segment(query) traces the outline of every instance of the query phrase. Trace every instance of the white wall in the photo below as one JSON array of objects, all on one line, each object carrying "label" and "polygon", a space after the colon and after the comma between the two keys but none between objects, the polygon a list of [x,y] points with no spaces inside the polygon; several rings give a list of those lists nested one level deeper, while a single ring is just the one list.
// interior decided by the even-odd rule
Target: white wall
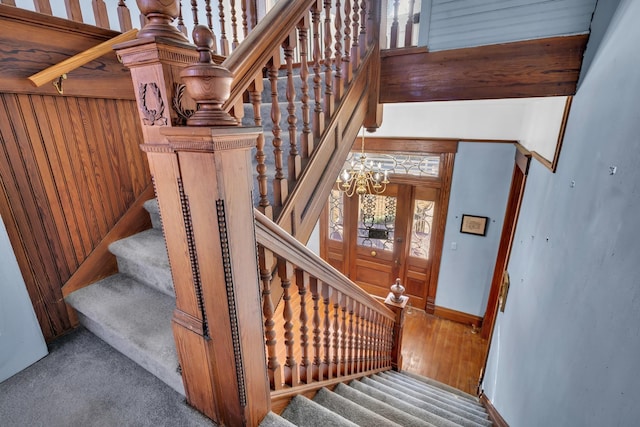
[{"label": "white wall", "polygon": [[[640,112],[638,106],[640,56],[638,52],[640,4],[637,0],[622,0],[604,36],[591,34],[599,47],[574,99],[557,172],[553,175],[534,161],[530,171],[510,262],[511,286],[505,313],[498,316],[483,387],[487,395],[509,424],[515,426],[636,426],[640,417],[638,398],[640,347],[640,236]],[[616,174],[610,174],[610,167],[616,167]]]},{"label": "white wall", "polygon": [[48,354],[47,348],[30,300],[3,222],[0,216],[0,383]]},{"label": "white wall", "polygon": [[[514,164],[515,148],[512,144],[486,143],[467,143],[461,142],[456,155],[447,220],[436,300],[435,305],[482,317],[485,311],[499,244]],[[466,234],[459,232],[463,213],[489,217],[485,236]]]}]

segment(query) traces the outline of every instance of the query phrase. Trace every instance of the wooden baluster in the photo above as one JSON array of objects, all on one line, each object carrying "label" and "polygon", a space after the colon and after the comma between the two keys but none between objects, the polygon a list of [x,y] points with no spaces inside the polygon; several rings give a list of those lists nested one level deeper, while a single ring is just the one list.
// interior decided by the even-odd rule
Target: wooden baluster
[{"label": "wooden baluster", "polygon": [[[65,0],[65,7],[68,19],[78,22],[84,22],[83,20],[82,13],[79,0]],[[120,4],[125,3],[121,0],[118,6],[118,13],[120,16]],[[123,29],[122,32],[127,31]],[[130,19],[129,17],[129,25],[130,23]],[[122,25],[122,19],[121,21],[121,27]]]},{"label": "wooden baluster", "polygon": [[238,46],[239,42],[238,40],[237,21],[235,5],[235,0],[230,0],[231,16],[232,38],[232,48],[234,49]]},{"label": "wooden baluster", "polygon": [[220,54],[224,56],[229,56],[229,44],[228,40],[226,36],[225,22],[224,5],[224,0],[219,0],[218,4],[219,14],[219,19],[221,31],[220,42]]},{"label": "wooden baluster", "polygon": [[92,4],[96,25],[96,26],[104,28],[109,29],[110,27],[106,5],[103,0],[92,0]]},{"label": "wooden baluster", "polygon": [[217,43],[217,39],[213,26],[213,18],[211,4],[210,0],[205,0],[205,14],[207,22],[207,25],[211,31],[213,35],[213,40],[214,40],[212,48],[212,53],[217,54],[218,52]]},{"label": "wooden baluster", "polygon": [[342,47],[343,49],[342,40],[342,21],[341,0],[335,0],[335,15],[334,22],[335,30],[334,61],[335,67],[334,74],[334,102],[338,103],[342,96],[343,91],[342,72]]},{"label": "wooden baluster", "polygon": [[34,0],[34,7],[36,12],[48,15],[52,15],[52,11],[51,6],[49,0]]},{"label": "wooden baluster", "polygon": [[325,12],[324,31],[324,42],[325,46],[324,55],[325,86],[324,103],[325,121],[329,122],[332,116],[334,109],[334,98],[332,84],[333,80],[332,63],[332,52],[331,45],[332,41],[331,28],[331,0],[325,0],[324,3]]},{"label": "wooden baluster", "polygon": [[314,112],[313,129],[314,141],[320,138],[324,129],[324,116],[322,104],[321,83],[322,85],[321,68],[321,58],[320,33],[320,0],[317,0],[313,5],[311,10],[312,16],[313,38],[313,69],[314,73],[313,82],[314,97],[315,101]]},{"label": "wooden baluster", "polygon": [[300,371],[300,383],[307,384],[312,381],[312,369],[309,357],[308,317],[306,305],[307,292],[309,281],[309,277],[303,270],[296,268],[295,273],[296,279],[296,283],[300,300],[300,313],[299,317],[300,325],[300,344],[301,348]]},{"label": "wooden baluster", "polygon": [[354,351],[355,347],[354,312],[354,301],[351,297],[348,300],[349,321],[347,342],[348,344],[347,370],[346,375],[350,375],[356,373],[355,368]]},{"label": "wooden baluster", "polygon": [[371,309],[369,314],[371,326],[371,341],[370,345],[371,349],[371,365],[370,369],[377,369],[377,357],[378,351],[377,347],[378,345],[377,334],[377,330],[378,326],[376,322],[376,315],[375,310]]},{"label": "wooden baluster", "polygon": [[302,158],[308,159],[313,151],[313,139],[310,134],[311,132],[311,121],[309,101],[310,101],[308,79],[309,72],[308,63],[308,40],[309,18],[306,14],[298,26],[298,32],[300,51],[300,74],[301,82],[302,121],[303,123],[301,135],[301,144]]},{"label": "wooden baluster", "polygon": [[324,307],[324,327],[323,331],[324,339],[324,351],[322,365],[323,376],[327,379],[332,379],[333,377],[331,368],[331,332],[330,309],[330,303],[331,289],[326,283],[322,282],[322,295]]},{"label": "wooden baluster", "polygon": [[358,373],[362,372],[362,366],[361,359],[362,351],[361,353],[362,345],[361,347],[362,328],[360,310],[361,312],[361,305],[359,302],[355,302],[354,306],[355,322],[355,328],[354,351],[354,361],[355,369],[354,373]]},{"label": "wooden baluster", "polygon": [[367,27],[366,29],[367,21],[367,0],[362,0],[360,6],[360,23],[359,42],[360,56],[362,60],[366,54],[367,50],[369,46],[367,38]]},{"label": "wooden baluster", "polygon": [[398,47],[399,29],[399,22],[398,18],[399,6],[399,0],[394,0],[393,7],[393,15],[391,28],[390,33],[390,45],[389,47],[393,49]]},{"label": "wooden baluster", "polygon": [[259,19],[258,14],[257,1],[253,0],[243,0],[243,18],[246,22],[247,31],[246,29],[245,38],[249,32],[257,25]]},{"label": "wooden baluster", "polygon": [[414,15],[414,6],[415,0],[410,0],[409,5],[409,11],[406,25],[405,30],[405,36],[404,47],[409,47],[413,45],[413,37]]},{"label": "wooden baluster", "polygon": [[375,11],[376,4],[369,0],[367,11],[367,18],[365,23],[367,38],[367,46],[371,46],[374,44],[375,28],[376,25],[374,21]]},{"label": "wooden baluster", "polygon": [[342,298],[340,304],[342,313],[341,328],[341,344],[340,342],[341,354],[340,363],[338,371],[341,376],[347,375],[347,362],[348,358],[347,349],[347,320],[346,318],[348,298],[346,295],[342,295]]},{"label": "wooden baluster", "polygon": [[[258,188],[259,196],[258,209],[269,218],[273,219],[273,212],[268,197],[267,168],[265,163],[266,157],[264,152],[265,140],[264,134],[260,133],[256,142],[256,153],[255,157],[257,165],[256,167]],[[263,89],[263,80],[260,76],[253,81],[249,89],[249,97],[253,108],[254,122],[255,126],[262,127],[261,106],[261,101]]]},{"label": "wooden baluster", "polygon": [[278,361],[276,348],[277,338],[275,328],[274,314],[275,310],[271,294],[271,287],[272,277],[271,270],[274,260],[273,255],[269,250],[259,247],[258,253],[260,277],[262,282],[263,316],[264,322],[265,343],[267,350],[267,371],[271,390],[279,390],[282,386],[282,376],[280,364]]},{"label": "wooden baluster", "polygon": [[297,130],[296,125],[297,121],[295,101],[295,91],[293,67],[293,53],[296,41],[294,37],[290,35],[285,40],[282,46],[283,48],[286,67],[287,84],[286,89],[287,108],[288,114],[287,119],[288,127],[289,143],[290,147],[288,159],[288,178],[289,182],[295,182],[299,176],[301,169],[301,160],[297,146]]},{"label": "wooden baluster", "polygon": [[333,339],[332,344],[333,356],[330,368],[330,370],[333,374],[336,377],[340,376],[339,368],[340,360],[339,354],[340,332],[339,314],[340,310],[339,303],[342,295],[339,291],[335,291],[333,295]]},{"label": "wooden baluster", "polygon": [[313,326],[313,355],[312,376],[314,380],[322,382],[323,378],[321,352],[321,322],[319,308],[320,292],[318,288],[318,280],[312,276],[309,283],[310,287],[313,304],[313,316],[312,320]]},{"label": "wooden baluster", "polygon": [[293,265],[282,258],[278,258],[278,273],[280,278],[283,291],[283,295],[282,299],[284,304],[283,310],[284,330],[284,341],[286,352],[286,360],[284,366],[284,376],[285,384],[289,386],[294,386],[298,385],[298,374],[297,363],[295,358],[293,324],[293,310],[291,302],[291,292],[290,294],[291,278],[293,275]]},{"label": "wooden baluster", "polygon": [[351,0],[344,0],[344,11],[345,15],[344,24],[344,54],[342,60],[342,74],[344,79],[345,85],[348,85],[352,78],[351,48]]},{"label": "wooden baluster", "polygon": [[[198,4],[197,0],[192,0],[190,1],[194,25],[198,25],[199,24],[198,11]],[[209,3],[208,0],[207,3]]]},{"label": "wooden baluster", "polygon": [[274,206],[281,207],[288,194],[288,185],[283,173],[283,156],[280,124],[281,116],[278,98],[278,92],[277,85],[279,66],[280,68],[279,52],[276,52],[269,62],[268,69],[268,74],[271,87],[271,95],[272,99],[271,108],[271,117],[273,125],[272,131],[273,135],[273,139],[272,143],[274,147],[275,173],[273,185]]},{"label": "wooden baluster", "polygon": [[365,350],[365,371],[371,370],[372,368],[373,351],[372,350],[372,333],[371,310],[369,307],[365,307],[365,312],[364,316],[365,322],[365,331],[366,329],[365,338],[366,347]]},{"label": "wooden baluster", "polygon": [[247,7],[246,0],[241,0],[241,10],[242,14],[241,17],[242,19],[241,24],[242,22],[243,37],[246,38],[248,34],[248,20]]},{"label": "wooden baluster", "polygon": [[360,61],[360,48],[359,38],[360,6],[358,0],[353,0],[352,33],[352,47],[351,56],[352,70],[358,68]]},{"label": "wooden baluster", "polygon": [[375,334],[376,340],[376,347],[375,345],[376,351],[376,368],[381,368],[382,356],[383,349],[382,348],[383,344],[382,335],[382,318],[379,313],[375,312],[374,315],[374,322],[376,330]]},{"label": "wooden baluster", "polygon": [[121,32],[125,32],[132,29],[132,23],[130,11],[125,2],[125,0],[120,0],[118,4],[117,11],[120,28]]},{"label": "wooden baluster", "polygon": [[187,37],[188,37],[188,31],[185,25],[184,24],[182,8],[182,1],[180,1],[179,4],[179,14],[177,20],[177,26],[178,30],[182,33]]},{"label": "wooden baluster", "polygon": [[3,4],[11,6],[16,6],[15,1],[16,0],[0,0],[0,4]]}]

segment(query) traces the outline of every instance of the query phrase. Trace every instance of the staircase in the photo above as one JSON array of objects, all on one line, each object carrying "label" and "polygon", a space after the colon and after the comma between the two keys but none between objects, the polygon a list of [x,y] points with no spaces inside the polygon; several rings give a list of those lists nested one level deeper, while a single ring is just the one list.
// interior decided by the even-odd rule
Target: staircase
[{"label": "staircase", "polygon": [[280,416],[271,413],[262,421],[261,426],[270,427],[298,425],[303,426],[398,426],[460,426],[479,427],[492,425],[484,408],[475,397],[429,379],[411,374],[387,371],[382,373],[352,381],[349,385],[339,383],[331,392],[326,388],[320,389],[311,400],[300,395],[294,397]]}]

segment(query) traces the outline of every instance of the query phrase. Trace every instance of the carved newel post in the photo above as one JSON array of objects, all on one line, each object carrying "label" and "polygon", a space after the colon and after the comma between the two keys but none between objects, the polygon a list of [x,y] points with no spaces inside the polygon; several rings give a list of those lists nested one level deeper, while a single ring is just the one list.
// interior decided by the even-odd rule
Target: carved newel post
[{"label": "carved newel post", "polygon": [[395,282],[391,287],[391,291],[385,300],[385,305],[395,313],[395,319],[393,331],[392,358],[392,368],[397,371],[400,371],[402,367],[402,356],[401,352],[402,346],[402,338],[404,322],[404,316],[405,308],[410,297],[403,295],[405,288],[401,285],[399,277]]},{"label": "carved newel post", "polygon": [[188,66],[181,72],[187,91],[199,106],[185,127],[164,127],[159,131],[167,140],[157,145],[147,145],[143,148],[154,158],[152,169],[155,179],[172,272],[176,288],[177,304],[173,320],[173,329],[183,374],[183,380],[189,403],[205,413],[221,425],[257,425],[270,409],[270,395],[263,335],[252,196],[251,148],[255,145],[262,128],[238,126],[236,120],[223,110],[222,106],[229,96],[232,77],[229,71],[211,61],[210,49],[214,37],[206,26],[197,26],[193,34],[199,55],[198,63]]},{"label": "carved newel post", "polygon": [[187,42],[187,38],[175,27],[171,25],[174,19],[178,17],[180,10],[179,0],[136,0],[139,10],[147,18],[147,22],[143,28],[138,32],[138,38],[155,37],[161,37],[179,40]]}]

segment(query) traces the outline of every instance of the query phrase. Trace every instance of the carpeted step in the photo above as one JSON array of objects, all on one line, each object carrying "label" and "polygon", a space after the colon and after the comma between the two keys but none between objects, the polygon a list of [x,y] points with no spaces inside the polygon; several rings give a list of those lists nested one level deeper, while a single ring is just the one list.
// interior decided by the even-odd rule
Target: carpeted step
[{"label": "carpeted step", "polygon": [[174,299],[138,282],[123,274],[116,274],[72,293],[65,298],[66,302],[77,310],[80,323],[97,336],[153,374],[181,394],[185,394],[181,376],[177,371],[178,361],[171,326],[171,319],[175,304]]},{"label": "carpeted step", "polygon": [[455,388],[446,384],[442,383],[427,377],[422,376],[406,371],[402,371],[401,373],[393,372],[394,375],[401,375],[426,384],[458,395],[471,401],[477,403],[479,402],[476,397],[461,390]]},{"label": "carpeted step", "polygon": [[156,198],[145,201],[144,206],[145,210],[146,209],[150,216],[153,228],[160,230],[162,230],[162,226],[159,208],[158,203]]},{"label": "carpeted step", "polygon": [[285,419],[298,426],[313,427],[325,427],[329,426],[338,427],[355,427],[357,425],[350,421],[301,395],[296,395],[290,402],[281,415]]},{"label": "carpeted step", "polygon": [[431,393],[423,393],[422,391],[418,391],[408,385],[400,383],[398,381],[390,379],[386,376],[377,374],[370,377],[370,378],[392,388],[422,401],[436,405],[451,412],[466,416],[467,414],[472,416],[486,419],[488,416],[485,411],[470,407],[466,405],[458,403],[453,397],[447,397],[436,395],[435,396]]},{"label": "carpeted step", "polygon": [[295,427],[295,424],[293,424],[287,420],[276,414],[270,411],[263,419],[259,425],[259,427]]},{"label": "carpeted step", "polygon": [[362,383],[376,389],[381,392],[393,396],[419,408],[423,409],[441,417],[449,420],[466,427],[479,427],[491,425],[490,421],[481,418],[466,414],[454,410],[444,409],[440,405],[427,402],[408,396],[406,393],[387,386],[376,380],[366,377],[361,379]]},{"label": "carpeted step", "polygon": [[110,244],[109,249],[117,258],[119,272],[127,275],[142,283],[155,289],[169,296],[175,296],[166,247],[162,231],[157,229],[150,229]]},{"label": "carpeted step", "polygon": [[376,413],[393,422],[406,427],[420,427],[449,426],[456,426],[452,423],[448,424],[441,424],[431,423],[417,417],[389,404],[376,399],[352,387],[340,383],[334,389],[334,393],[348,399],[361,407],[366,408]]},{"label": "carpeted step", "polygon": [[464,419],[445,412],[443,417],[439,414],[443,412],[437,409],[435,413],[417,406],[403,397],[398,397],[389,394],[381,390],[374,385],[372,386],[360,381],[352,381],[349,385],[355,389],[371,397],[386,403],[396,408],[421,419],[440,427],[453,427],[463,425],[457,421]]},{"label": "carpeted step", "polygon": [[458,395],[435,387],[430,386],[424,383],[413,380],[412,378],[400,375],[394,375],[389,372],[382,372],[379,375],[404,387],[406,387],[414,391],[431,396],[439,400],[443,399],[448,403],[477,412],[481,415],[487,414],[485,408],[479,403],[474,402]]},{"label": "carpeted step", "polygon": [[360,426],[371,426],[390,427],[399,425],[368,409],[364,408],[349,400],[337,394],[332,392],[325,388],[321,388],[314,397],[313,401],[336,413]]}]

